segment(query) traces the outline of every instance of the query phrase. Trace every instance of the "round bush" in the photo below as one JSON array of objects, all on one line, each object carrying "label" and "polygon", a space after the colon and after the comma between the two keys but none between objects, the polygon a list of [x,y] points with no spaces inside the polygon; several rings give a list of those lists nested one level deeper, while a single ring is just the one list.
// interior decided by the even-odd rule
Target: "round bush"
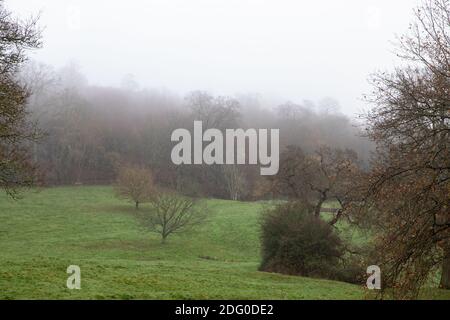
[{"label": "round bush", "polygon": [[315,277],[335,278],[336,274],[336,268],[339,264],[340,259],[344,253],[344,249],[340,239],[331,226],[320,218],[316,217],[301,204],[290,202],[265,211],[262,218],[262,262],[260,268],[261,271],[275,272],[287,274]]}]

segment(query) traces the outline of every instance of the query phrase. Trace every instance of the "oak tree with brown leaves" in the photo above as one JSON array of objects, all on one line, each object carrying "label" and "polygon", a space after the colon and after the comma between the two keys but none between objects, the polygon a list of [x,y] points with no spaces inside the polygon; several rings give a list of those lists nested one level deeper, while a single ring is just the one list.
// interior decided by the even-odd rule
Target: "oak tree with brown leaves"
[{"label": "oak tree with brown leaves", "polygon": [[365,181],[366,193],[362,211],[375,230],[378,256],[375,262],[381,265],[385,286],[392,288],[396,298],[415,298],[433,271],[438,270],[442,273],[440,287],[450,289],[450,0],[427,0],[415,12],[415,21],[410,27],[409,33],[399,38],[398,55],[405,62],[392,73],[385,72],[374,75],[372,79],[374,91],[367,99],[375,106],[367,116],[369,124],[368,134],[377,144],[377,154],[370,177]]}]

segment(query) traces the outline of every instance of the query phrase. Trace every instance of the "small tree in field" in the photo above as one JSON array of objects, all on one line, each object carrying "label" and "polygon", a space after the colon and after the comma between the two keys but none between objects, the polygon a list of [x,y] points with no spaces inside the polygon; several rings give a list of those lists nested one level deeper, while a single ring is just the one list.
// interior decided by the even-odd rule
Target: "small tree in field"
[{"label": "small tree in field", "polygon": [[116,195],[120,198],[128,199],[135,203],[135,208],[138,209],[140,203],[148,202],[154,190],[154,186],[151,171],[147,169],[129,166],[127,166],[120,169],[117,181],[115,188]]},{"label": "small tree in field", "polygon": [[193,199],[176,194],[176,193],[167,192],[165,193],[158,193],[151,197],[151,202],[152,209],[149,211],[141,212],[140,217],[145,227],[151,231],[160,234],[162,242],[163,243],[170,234],[182,232],[187,230],[194,226],[204,222],[207,216],[207,210],[205,206],[198,203]]},{"label": "small tree in field", "polygon": [[242,171],[238,165],[232,164],[234,165],[223,165],[222,168],[228,192],[231,200],[238,200],[242,197],[242,193],[244,193],[246,187],[246,183],[245,178]]}]

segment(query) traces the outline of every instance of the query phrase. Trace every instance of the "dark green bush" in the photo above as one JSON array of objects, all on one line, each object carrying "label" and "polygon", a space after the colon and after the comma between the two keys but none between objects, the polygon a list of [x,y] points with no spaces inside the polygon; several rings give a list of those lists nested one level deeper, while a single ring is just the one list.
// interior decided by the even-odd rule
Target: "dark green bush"
[{"label": "dark green bush", "polygon": [[262,218],[262,262],[259,270],[264,271],[303,276],[324,278],[355,282],[355,272],[361,272],[355,267],[342,264],[344,253],[344,245],[332,226],[320,218],[316,217],[301,204],[296,202],[289,202],[265,211]]},{"label": "dark green bush", "polygon": [[366,271],[366,267],[371,264],[365,263],[364,257],[360,255],[346,255],[341,259],[340,263],[335,266],[329,278],[335,280],[357,284],[363,284],[367,279]]}]

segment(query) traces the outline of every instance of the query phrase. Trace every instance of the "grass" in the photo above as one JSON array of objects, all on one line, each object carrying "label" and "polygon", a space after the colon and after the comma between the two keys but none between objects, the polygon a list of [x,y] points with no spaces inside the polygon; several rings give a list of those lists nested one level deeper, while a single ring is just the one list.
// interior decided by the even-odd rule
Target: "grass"
[{"label": "grass", "polygon": [[[111,187],[59,187],[26,193],[20,201],[14,201],[3,195],[0,196],[0,299],[360,299],[365,297],[367,292],[358,286],[340,282],[257,272],[259,261],[258,218],[262,204],[219,200],[207,200],[211,213],[207,223],[187,233],[170,236],[166,244],[161,244],[157,235],[146,232],[136,221],[132,204],[115,199]],[[81,290],[69,290],[66,286],[67,275],[66,270],[69,265],[78,265],[81,269]],[[427,292],[427,298],[450,298],[448,291],[434,289]]]}]

